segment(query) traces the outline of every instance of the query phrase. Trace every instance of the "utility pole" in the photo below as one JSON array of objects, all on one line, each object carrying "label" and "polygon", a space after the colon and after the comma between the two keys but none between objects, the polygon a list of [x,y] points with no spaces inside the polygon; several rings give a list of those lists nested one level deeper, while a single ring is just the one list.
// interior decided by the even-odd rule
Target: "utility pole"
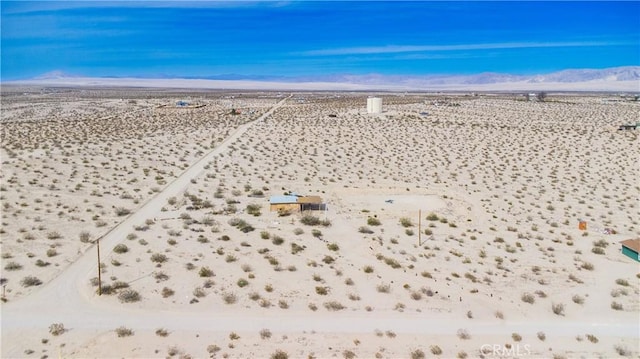
[{"label": "utility pole", "polygon": [[102,290],[101,285],[101,269],[100,258],[100,254],[99,237],[97,240],[97,250],[98,268],[98,293],[100,297],[101,295]]},{"label": "utility pole", "polygon": [[418,240],[419,238],[419,246],[421,246],[421,209],[419,209],[418,227],[419,231]]}]

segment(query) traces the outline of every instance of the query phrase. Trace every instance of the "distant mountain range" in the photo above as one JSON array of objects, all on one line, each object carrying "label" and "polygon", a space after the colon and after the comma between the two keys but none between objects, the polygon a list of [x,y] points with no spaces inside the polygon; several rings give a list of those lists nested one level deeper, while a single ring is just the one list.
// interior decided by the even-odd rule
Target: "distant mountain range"
[{"label": "distant mountain range", "polygon": [[628,66],[602,69],[570,69],[546,74],[530,75],[516,75],[490,72],[468,75],[385,75],[379,74],[351,75],[303,76],[297,77],[231,74],[191,77],[167,75],[161,75],[150,77],[86,77],[70,75],[60,71],[53,71],[33,79],[24,81],[14,81],[17,83],[119,85],[126,86],[135,83],[147,86],[178,86],[182,84],[204,88],[237,88],[243,85],[264,89],[268,88],[289,89],[317,89],[390,90],[394,91],[419,90],[459,90],[500,91],[552,90],[563,91],[615,91],[640,92],[640,66]]}]

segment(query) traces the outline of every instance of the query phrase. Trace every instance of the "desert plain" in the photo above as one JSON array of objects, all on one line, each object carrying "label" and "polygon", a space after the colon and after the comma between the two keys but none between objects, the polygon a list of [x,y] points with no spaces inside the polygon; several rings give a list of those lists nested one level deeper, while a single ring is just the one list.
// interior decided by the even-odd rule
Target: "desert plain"
[{"label": "desert plain", "polygon": [[[217,91],[128,88],[2,86],[0,200],[1,204],[2,358],[427,358],[600,358],[639,357],[640,265],[620,252],[620,241],[640,237],[639,130],[618,131],[619,125],[640,119],[640,102],[613,94],[549,94],[544,101],[529,101],[523,94]],[[324,210],[271,211],[269,199],[286,194],[322,197]],[[383,113],[369,115],[365,106],[369,94],[383,98]]]}]

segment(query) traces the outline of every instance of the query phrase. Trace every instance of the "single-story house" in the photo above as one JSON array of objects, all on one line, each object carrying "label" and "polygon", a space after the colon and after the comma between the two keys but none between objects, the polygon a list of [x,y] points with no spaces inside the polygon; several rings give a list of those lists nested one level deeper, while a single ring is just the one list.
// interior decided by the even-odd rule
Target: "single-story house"
[{"label": "single-story house", "polygon": [[270,197],[270,211],[287,212],[301,212],[307,210],[322,210],[326,209],[326,205],[322,201],[321,197],[317,196],[282,195],[279,195]]},{"label": "single-story house", "polygon": [[277,211],[279,212],[284,211],[288,212],[299,211],[300,207],[298,203],[298,197],[294,195],[279,195],[275,196],[270,196],[270,211]]},{"label": "single-story house", "polygon": [[628,239],[620,242],[622,246],[622,254],[623,254],[636,261],[640,262],[640,254],[639,256],[640,248],[640,238],[635,239]]}]

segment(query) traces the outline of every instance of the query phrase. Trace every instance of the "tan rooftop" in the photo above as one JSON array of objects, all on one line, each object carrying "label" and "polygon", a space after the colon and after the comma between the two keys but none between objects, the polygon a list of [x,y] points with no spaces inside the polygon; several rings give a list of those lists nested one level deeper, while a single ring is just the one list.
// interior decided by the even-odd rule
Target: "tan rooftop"
[{"label": "tan rooftop", "polygon": [[620,242],[622,245],[636,252],[640,253],[640,238],[636,238],[638,239],[628,239]]}]

